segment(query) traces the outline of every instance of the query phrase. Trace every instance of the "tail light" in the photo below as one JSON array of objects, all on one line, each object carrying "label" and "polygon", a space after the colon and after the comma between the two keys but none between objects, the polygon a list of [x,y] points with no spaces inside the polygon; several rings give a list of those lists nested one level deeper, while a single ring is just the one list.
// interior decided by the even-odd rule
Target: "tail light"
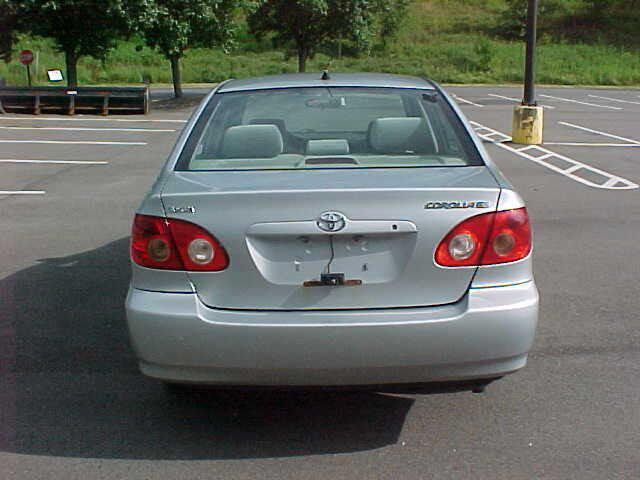
[{"label": "tail light", "polygon": [[436,249],[435,260],[438,265],[448,267],[461,267],[502,264],[520,260],[528,256],[532,248],[532,238],[530,224],[527,212],[525,208],[520,209],[489,213],[473,217],[464,221],[449,232]]},{"label": "tail light", "polygon": [[132,228],[131,257],[136,264],[149,268],[169,270],[204,271],[220,271],[226,269],[229,264],[229,259],[226,251],[213,235],[195,224],[181,220],[142,215],[136,215]]}]

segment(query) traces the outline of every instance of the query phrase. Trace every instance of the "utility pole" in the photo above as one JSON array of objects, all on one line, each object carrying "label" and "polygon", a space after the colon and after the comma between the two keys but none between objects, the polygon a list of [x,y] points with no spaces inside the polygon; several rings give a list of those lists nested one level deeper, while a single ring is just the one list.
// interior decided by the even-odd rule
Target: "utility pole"
[{"label": "utility pole", "polygon": [[526,35],[526,49],[525,80],[523,105],[532,106],[537,106],[535,95],[535,59],[537,39],[537,21],[539,0],[529,0],[528,5],[528,9]]},{"label": "utility pole", "polygon": [[537,23],[539,0],[528,0],[527,28],[526,29],[526,48],[524,94],[522,104],[515,107],[513,119],[513,142],[528,145],[538,145],[543,143],[543,128],[544,112],[543,108],[537,106],[535,91],[535,65],[537,34]]}]

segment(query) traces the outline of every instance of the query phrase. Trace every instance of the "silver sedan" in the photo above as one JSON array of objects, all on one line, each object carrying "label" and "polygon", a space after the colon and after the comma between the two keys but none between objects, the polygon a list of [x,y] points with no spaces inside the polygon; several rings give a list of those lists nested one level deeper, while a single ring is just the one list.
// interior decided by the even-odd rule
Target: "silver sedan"
[{"label": "silver sedan", "polygon": [[135,214],[131,245],[133,275],[126,307],[131,338],[143,373],[171,384],[291,387],[331,386],[413,390],[461,388],[480,391],[490,382],[524,367],[534,338],[538,315],[538,293],[532,276],[532,234],[524,202],[492,162],[458,107],[436,83],[418,78],[375,74],[301,74],[228,81],[219,85],[196,110],[153,187]]}]

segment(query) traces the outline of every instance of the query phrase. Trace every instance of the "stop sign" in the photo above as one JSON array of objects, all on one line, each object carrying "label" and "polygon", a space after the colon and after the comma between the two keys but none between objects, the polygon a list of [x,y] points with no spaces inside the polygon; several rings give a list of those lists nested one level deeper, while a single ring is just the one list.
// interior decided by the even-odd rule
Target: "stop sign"
[{"label": "stop sign", "polygon": [[24,65],[28,65],[32,63],[34,59],[34,55],[32,51],[30,50],[22,50],[19,57],[20,62]]}]

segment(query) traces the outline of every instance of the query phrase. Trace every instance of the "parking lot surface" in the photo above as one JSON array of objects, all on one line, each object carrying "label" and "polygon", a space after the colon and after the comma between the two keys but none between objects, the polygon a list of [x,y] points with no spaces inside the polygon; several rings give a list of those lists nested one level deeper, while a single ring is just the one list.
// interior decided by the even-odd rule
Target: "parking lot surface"
[{"label": "parking lot surface", "polygon": [[203,391],[171,398],[160,385],[139,375],[128,341],[123,306],[129,278],[128,237],[134,210],[150,186],[203,90],[193,90],[178,106],[167,100],[167,92],[155,92],[154,113],[144,117],[54,116],[0,115],[0,479],[165,479],[172,478],[377,479],[635,479],[640,477],[640,348],[638,280],[640,276],[640,90],[544,88],[537,93],[545,111],[545,146],[527,149],[510,143],[512,108],[522,94],[516,87],[449,87],[484,141],[492,157],[526,200],[534,226],[536,274],[542,305],[538,336],[526,370],[490,386],[484,394],[415,396],[366,393],[214,393]]}]

